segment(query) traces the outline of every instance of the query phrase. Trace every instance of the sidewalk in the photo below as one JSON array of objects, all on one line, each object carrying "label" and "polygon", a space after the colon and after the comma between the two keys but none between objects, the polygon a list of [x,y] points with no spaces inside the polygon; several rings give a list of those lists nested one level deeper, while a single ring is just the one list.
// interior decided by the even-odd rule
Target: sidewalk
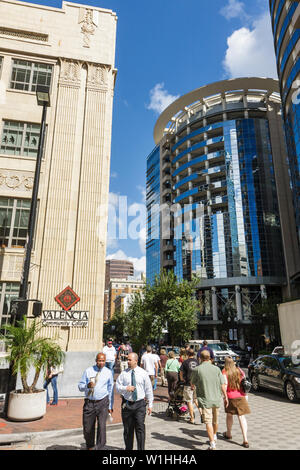
[{"label": "sidewalk", "polygon": [[[60,399],[57,406],[47,406],[47,411],[45,416],[39,420],[27,422],[14,422],[4,419],[0,413],[0,444],[15,442],[22,440],[29,440],[33,433],[47,432],[65,430],[75,430],[82,429],[82,411],[84,399],[78,398],[72,399]],[[121,397],[115,390],[114,397],[114,403],[113,424],[107,426],[113,426],[121,422]],[[167,387],[160,387],[160,385],[154,393],[154,402],[167,402],[168,398]]]}]

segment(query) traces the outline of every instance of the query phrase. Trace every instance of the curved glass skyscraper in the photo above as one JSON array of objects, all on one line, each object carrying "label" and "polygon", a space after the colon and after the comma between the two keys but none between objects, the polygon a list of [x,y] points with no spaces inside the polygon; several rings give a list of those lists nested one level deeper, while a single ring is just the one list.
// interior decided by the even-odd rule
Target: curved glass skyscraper
[{"label": "curved glass skyscraper", "polygon": [[[286,139],[289,163],[295,213],[299,247],[300,251],[300,6],[299,1],[291,0],[270,0],[270,7],[275,49],[282,101],[284,122],[285,122]],[[300,271],[293,276],[295,280],[300,278]]]},{"label": "curved glass skyscraper", "polygon": [[[218,82],[193,91],[175,101],[160,116],[154,128],[154,138],[160,153],[160,268],[173,269],[178,278],[190,279],[193,274],[200,276],[199,297],[202,302],[199,317],[199,336],[218,337],[218,326],[226,319],[239,325],[239,330],[244,330],[249,323],[253,305],[262,298],[275,294],[279,296],[287,281],[286,272],[290,269],[284,259],[280,217],[280,210],[285,210],[287,218],[291,210],[291,204],[286,196],[278,199],[276,181],[278,175],[288,187],[288,171],[285,161],[279,90],[277,81],[270,79],[247,78]],[[289,236],[289,228],[282,232],[284,237]],[[147,247],[147,263],[151,254]],[[151,222],[147,232],[151,234]]]}]

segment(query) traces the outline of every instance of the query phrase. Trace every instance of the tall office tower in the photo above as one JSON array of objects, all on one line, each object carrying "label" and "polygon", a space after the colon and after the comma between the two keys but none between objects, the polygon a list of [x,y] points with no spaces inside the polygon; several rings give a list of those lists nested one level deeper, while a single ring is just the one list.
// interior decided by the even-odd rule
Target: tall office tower
[{"label": "tall office tower", "polygon": [[[29,298],[43,301],[43,335],[57,339],[67,353],[77,355],[77,372],[84,368],[78,361],[94,360],[94,354],[102,345],[103,310],[105,271],[107,211],[108,203],[113,95],[116,72],[114,66],[117,16],[111,10],[65,2],[58,8],[10,0],[0,0],[0,61],[1,65],[0,118],[1,122],[0,177],[0,226],[1,230],[0,317],[2,325],[9,321],[9,301],[18,296],[27,232],[30,203],[39,139],[42,108],[37,105],[36,92],[37,84],[49,87],[51,105],[48,109],[46,140],[44,148],[38,199],[38,211],[34,250],[31,259]],[[91,355],[84,359],[83,351]],[[73,387],[76,395],[76,378]],[[66,290],[70,286],[74,292]],[[86,320],[80,324],[79,318]]]},{"label": "tall office tower", "polygon": [[126,260],[118,260],[112,259],[110,260],[106,260],[105,277],[105,281],[104,304],[104,317],[103,315],[104,321],[108,321],[110,317],[109,310],[110,310],[109,303],[110,305],[109,296],[109,291],[110,283],[112,279],[128,279],[128,277],[134,276],[134,268],[133,263]]},{"label": "tall office tower", "polygon": [[160,160],[160,146],[157,146],[150,154],[147,159],[146,194],[147,226],[147,230],[146,251],[147,255],[146,270],[146,276],[147,282],[151,283],[155,280],[155,275],[159,274],[160,270],[160,212],[159,210],[161,197],[160,192],[160,182],[161,164],[165,175],[169,174],[168,178],[170,179],[169,158]]},{"label": "tall office tower", "polygon": [[[151,272],[152,278],[162,268],[174,271],[178,278],[190,279],[195,274],[199,276],[199,297],[202,305],[199,320],[198,332],[201,337],[218,337],[218,326],[225,320],[238,326],[240,339],[247,337],[247,331],[254,304],[263,298],[290,294],[289,274],[297,261],[297,241],[289,222],[293,212],[285,151],[278,80],[255,78],[242,78],[218,82],[197,89],[179,98],[166,109],[157,120],[154,131],[155,149],[148,159],[147,187],[148,229],[147,252],[147,274]],[[282,239],[289,242],[285,259]],[[153,219],[155,227],[152,231]]]},{"label": "tall office tower", "polygon": [[[299,249],[300,251],[300,55],[300,6],[299,1],[285,0],[270,0],[270,7],[275,49],[280,86],[288,156],[296,222],[296,226],[298,237]],[[292,274],[291,280],[298,288],[298,295],[300,295],[300,274],[299,269]]]}]

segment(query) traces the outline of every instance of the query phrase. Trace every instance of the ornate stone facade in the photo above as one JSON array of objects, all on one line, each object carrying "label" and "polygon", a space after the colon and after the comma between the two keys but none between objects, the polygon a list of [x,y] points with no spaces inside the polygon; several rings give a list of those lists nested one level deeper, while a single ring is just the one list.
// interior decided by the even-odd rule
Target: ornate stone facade
[{"label": "ornate stone facade", "polygon": [[[110,10],[63,2],[61,9],[10,0],[2,0],[0,4],[0,33],[1,37],[0,58],[2,57],[1,82],[5,84],[6,98],[0,109],[1,139],[4,122],[20,122],[39,124],[41,120],[41,107],[37,107],[35,93],[29,90],[15,89],[11,86],[12,61],[18,59],[27,63],[47,64],[52,66],[51,87],[51,105],[47,114],[47,131],[40,180],[38,217],[30,273],[30,296],[42,300],[44,310],[60,310],[59,306],[53,298],[69,284],[80,297],[76,310],[89,311],[89,325],[84,328],[44,327],[43,335],[56,338],[67,351],[98,351],[102,345],[103,309],[105,268],[107,209],[102,216],[101,230],[98,229],[98,207],[106,207],[108,202],[113,94],[116,71],[114,67],[116,26],[117,15]],[[29,199],[32,191],[36,157],[6,152],[4,145],[0,151],[0,198]],[[0,283],[19,282],[23,264],[24,248],[2,248],[0,252]],[[39,31],[40,38],[31,36],[32,40],[22,35],[24,31],[29,33]],[[11,28],[17,33],[4,35],[3,30]]]}]

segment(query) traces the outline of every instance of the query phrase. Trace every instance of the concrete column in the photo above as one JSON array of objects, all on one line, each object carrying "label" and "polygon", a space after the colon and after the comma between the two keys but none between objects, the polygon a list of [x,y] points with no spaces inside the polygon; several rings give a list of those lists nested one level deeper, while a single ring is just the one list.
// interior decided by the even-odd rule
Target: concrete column
[{"label": "concrete column", "polygon": [[216,288],[214,287],[211,288],[212,302],[212,306],[213,320],[216,321],[218,320],[218,314],[217,301]]},{"label": "concrete column", "polygon": [[[105,265],[108,205],[110,162],[111,132],[113,93],[113,71],[107,66],[99,64],[88,64],[88,70],[86,86],[85,115],[80,173],[80,188],[78,202],[77,225],[77,232],[75,245],[73,285],[76,291],[81,292],[83,298],[88,299],[91,305],[89,327],[80,333],[76,329],[72,330],[71,340],[78,341],[78,334],[82,343],[92,344],[93,339],[95,349],[99,346],[102,335],[102,323],[103,302],[104,280],[102,273],[96,267]],[[82,301],[81,308],[86,307]],[[85,262],[89,258],[89,263]]]},{"label": "concrete column", "polygon": [[237,315],[237,319],[238,321],[243,319],[242,301],[241,296],[241,291],[240,286],[235,286],[236,298]]}]

